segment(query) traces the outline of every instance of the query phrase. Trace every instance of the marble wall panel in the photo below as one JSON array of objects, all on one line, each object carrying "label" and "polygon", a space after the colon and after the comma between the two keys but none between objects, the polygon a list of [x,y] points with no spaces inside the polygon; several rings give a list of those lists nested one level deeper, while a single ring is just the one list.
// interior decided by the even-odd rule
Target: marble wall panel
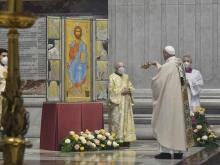
[{"label": "marble wall panel", "polygon": [[41,122],[42,110],[43,109],[39,108],[30,107],[25,109],[30,113],[29,121],[30,119],[30,124],[28,132],[28,133],[24,136],[29,138],[32,137],[40,137]]},{"label": "marble wall panel", "polygon": [[[195,58],[198,59],[201,57],[201,5],[196,5],[195,8]],[[194,60],[193,63],[195,67],[195,68],[200,69],[201,67],[201,65],[200,60]]]},{"label": "marble wall panel", "polygon": [[[219,33],[220,27],[220,10],[219,1],[213,0],[149,0],[142,1],[133,0],[123,1],[116,2],[117,5],[115,9],[111,7],[109,20],[111,24],[110,29],[112,35],[110,35],[110,47],[112,54],[110,65],[113,65],[113,62],[120,60],[124,61],[127,66],[127,72],[131,78],[132,82],[136,88],[136,97],[140,96],[144,97],[143,93],[150,96],[151,91],[150,87],[151,79],[156,73],[155,68],[151,67],[147,70],[144,71],[139,69],[138,66],[141,61],[157,61],[163,64],[164,60],[162,56],[162,50],[165,45],[172,45],[176,50],[176,55],[181,58],[185,55],[188,54],[192,56],[193,62],[192,67],[201,71],[205,81],[205,85],[201,97],[209,98],[211,102],[211,96],[206,96],[207,91],[220,88],[219,82],[220,76],[220,55],[218,54],[220,47],[220,37]],[[208,100],[202,100],[206,102]]]},{"label": "marble wall panel", "polygon": [[[145,14],[144,12],[145,16],[144,14],[145,20],[145,36],[144,45],[145,51],[144,49],[145,54],[144,52],[145,56],[145,61],[147,61],[151,62],[152,58],[151,60],[149,56],[150,50],[150,22],[149,24],[150,18],[150,9],[149,5],[146,5],[145,8]],[[146,88],[150,88],[150,83],[151,79],[150,76],[150,72],[149,70],[145,70],[144,73],[145,77],[144,78],[144,82],[142,83],[146,84],[143,86]]]},{"label": "marble wall panel", "polygon": [[201,58],[199,59],[197,59],[201,61],[201,72],[203,76],[204,80],[206,80],[207,81],[212,79],[213,77],[213,68],[212,70],[213,65],[213,61],[212,44],[212,5],[208,4],[206,5],[201,5]]},{"label": "marble wall panel", "polygon": [[[124,59],[128,58],[127,57],[128,49],[127,45],[128,35],[128,20],[127,13],[128,15],[128,10],[127,6],[116,6],[116,32],[115,41],[114,41],[116,45],[116,61],[125,61]],[[126,61],[125,64],[126,65],[127,65]]]},{"label": "marble wall panel", "polygon": [[196,4],[196,0],[178,0],[181,1],[184,3],[182,4],[191,4],[195,5]]},{"label": "marble wall panel", "polygon": [[217,4],[213,4],[212,7],[212,52],[213,56],[212,59],[213,57],[212,63],[213,61],[213,65],[212,72],[213,70],[213,75],[217,75],[218,73],[218,69],[214,69],[218,67],[218,34],[217,36],[218,32],[218,6]]},{"label": "marble wall panel", "polygon": [[[145,59],[145,44],[144,46],[145,40],[145,27],[144,10],[144,6],[134,6],[133,9],[133,20],[132,24],[133,30],[132,32],[129,32],[129,34],[132,33],[132,44],[131,44],[133,48],[132,51],[133,49],[131,56],[131,61],[133,61],[131,64],[131,66],[128,66],[130,71],[129,74],[133,75],[131,76],[133,83],[137,84],[136,87],[137,88],[142,88],[144,87],[140,85],[142,84],[137,82],[141,82],[145,76],[144,74],[144,70],[142,70],[140,69],[140,65],[143,61],[147,61]],[[134,62],[135,60],[135,64]]]},{"label": "marble wall panel", "polygon": [[[184,5],[184,36],[183,40],[184,38],[184,51],[183,53],[185,54],[180,54],[179,57],[183,57],[185,55],[189,55],[191,56],[193,61],[195,61],[195,5]],[[194,63],[192,65],[195,69]]]},{"label": "marble wall panel", "polygon": [[[217,60],[217,76],[220,80],[220,54],[219,56],[220,50],[220,42],[218,42],[218,53],[216,54],[218,54],[217,58],[216,62]],[[220,32],[219,34],[220,28],[220,4],[218,4],[218,22],[217,20],[218,24],[217,27],[218,25],[218,34],[217,32],[218,39],[216,40],[220,41]]]},{"label": "marble wall panel", "polygon": [[178,0],[163,0],[163,3],[167,5],[177,5],[178,4]]},{"label": "marble wall panel", "polygon": [[213,2],[213,0],[200,0],[201,2],[201,4],[212,4]]},{"label": "marble wall panel", "polygon": [[161,5],[161,4],[163,0],[149,0],[149,5]]},{"label": "marble wall panel", "polygon": [[133,28],[134,30],[133,23],[133,22],[135,18],[133,16],[134,9],[133,6],[128,6],[128,27],[127,44],[128,48],[127,57],[124,62],[128,63],[125,65],[127,65],[126,68],[126,72],[130,75],[132,71],[133,67],[132,69],[133,61],[132,63],[133,53],[133,42],[134,44],[133,39],[133,35],[135,34]]},{"label": "marble wall panel", "polygon": [[[161,27],[162,23],[161,18],[162,16],[161,11],[162,13],[161,5],[153,5],[149,7],[150,13],[150,18],[149,22],[150,28],[149,41],[150,39],[149,50],[149,60],[152,61],[157,61],[160,63],[161,63],[163,59],[162,58],[162,52],[161,37],[162,31],[161,33],[162,25]],[[148,76],[152,77],[155,75],[156,71],[154,70],[150,70],[150,75]]]},{"label": "marble wall panel", "polygon": [[126,0],[116,0],[116,5],[123,6],[127,6],[127,2],[129,1]]},{"label": "marble wall panel", "polygon": [[[136,5],[140,6],[144,6],[145,5],[145,1],[147,0],[132,0],[133,4],[132,2],[133,6],[138,6]],[[128,2],[129,2],[129,1],[128,0]]]},{"label": "marble wall panel", "polygon": [[[164,18],[166,22],[164,23],[167,25],[164,25],[166,29],[165,32],[166,38],[165,43],[163,43],[162,47],[165,47],[167,45],[172,45],[175,49],[176,52],[178,52],[178,32],[179,34],[178,27],[178,5],[167,5],[165,8],[164,6],[166,14],[166,18]],[[179,58],[180,54],[177,53],[176,54]]]}]

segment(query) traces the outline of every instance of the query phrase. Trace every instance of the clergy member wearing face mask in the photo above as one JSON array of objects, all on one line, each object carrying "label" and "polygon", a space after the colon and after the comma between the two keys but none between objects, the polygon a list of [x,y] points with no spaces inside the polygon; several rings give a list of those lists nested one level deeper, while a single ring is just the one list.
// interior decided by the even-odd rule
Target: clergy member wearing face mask
[{"label": "clergy member wearing face mask", "polygon": [[109,109],[109,131],[110,133],[114,133],[116,134],[116,138],[121,142],[120,146],[127,147],[129,147],[131,142],[136,140],[135,128],[133,115],[132,106],[134,102],[133,96],[134,88],[132,84],[129,80],[129,78],[127,74],[125,74],[125,67],[123,63],[121,62],[116,62],[115,65],[115,73],[111,74],[109,77],[109,101],[107,105],[108,105]]},{"label": "clergy member wearing face mask", "polygon": [[192,115],[193,109],[194,111],[196,107],[200,107],[200,100],[199,95],[202,88],[204,84],[203,79],[200,72],[198,70],[192,69],[191,65],[192,63],[191,57],[189,55],[185,55],[183,58],[183,60],[186,72],[187,86],[188,92],[188,96],[189,102],[191,113]]},{"label": "clergy member wearing face mask", "polygon": [[[8,51],[6,49],[0,48],[0,93],[2,92],[5,91],[6,82],[7,72],[8,55]],[[0,119],[1,121],[2,105],[2,98],[1,93],[0,95]]]}]

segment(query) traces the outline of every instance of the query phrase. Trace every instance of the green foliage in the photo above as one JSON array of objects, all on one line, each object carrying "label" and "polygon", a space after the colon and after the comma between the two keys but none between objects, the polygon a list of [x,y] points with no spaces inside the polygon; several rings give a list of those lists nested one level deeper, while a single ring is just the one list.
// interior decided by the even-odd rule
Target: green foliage
[{"label": "green foliage", "polygon": [[63,145],[61,149],[61,152],[71,152],[73,148],[73,146],[70,142],[70,144]]}]

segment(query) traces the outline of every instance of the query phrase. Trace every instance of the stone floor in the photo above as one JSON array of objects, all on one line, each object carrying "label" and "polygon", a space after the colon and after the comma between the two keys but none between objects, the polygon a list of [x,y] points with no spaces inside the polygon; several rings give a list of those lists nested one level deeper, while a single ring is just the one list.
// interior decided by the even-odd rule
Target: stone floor
[{"label": "stone floor", "polygon": [[[157,144],[155,140],[139,140],[132,143],[130,148],[120,148],[119,150],[111,151],[81,152],[67,153],[63,153],[56,151],[39,150],[39,139],[28,139],[32,142],[33,146],[31,149],[27,149],[25,153],[25,158],[24,163],[27,165],[176,165],[195,165],[199,164],[204,165],[220,165],[220,148],[214,149],[199,148],[195,147],[189,148],[189,151],[184,155],[184,159],[180,160],[173,160],[175,159],[167,160],[160,160],[154,159],[154,155],[158,153],[157,150]],[[0,153],[0,163],[2,163],[2,153]],[[211,162],[211,157],[213,159]]]}]

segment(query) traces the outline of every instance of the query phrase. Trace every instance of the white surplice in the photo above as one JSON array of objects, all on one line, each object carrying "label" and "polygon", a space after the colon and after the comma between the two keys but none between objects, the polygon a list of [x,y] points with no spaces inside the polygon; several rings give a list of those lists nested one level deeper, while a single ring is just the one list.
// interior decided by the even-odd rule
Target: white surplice
[{"label": "white surplice", "polygon": [[186,79],[187,79],[189,83],[189,87],[187,87],[188,91],[188,97],[189,101],[190,109],[192,112],[196,107],[200,107],[200,99],[199,95],[202,88],[204,84],[204,83],[201,73],[197,70],[193,69],[191,73],[186,73]]}]

